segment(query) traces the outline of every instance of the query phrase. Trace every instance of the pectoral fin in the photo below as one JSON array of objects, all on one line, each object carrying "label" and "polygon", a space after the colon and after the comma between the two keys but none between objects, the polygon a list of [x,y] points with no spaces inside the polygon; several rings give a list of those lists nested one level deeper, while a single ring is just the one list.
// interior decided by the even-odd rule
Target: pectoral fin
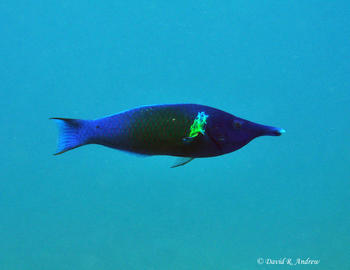
[{"label": "pectoral fin", "polygon": [[189,143],[193,141],[195,137],[186,137],[182,139],[183,142],[188,143]]},{"label": "pectoral fin", "polygon": [[205,134],[199,133],[194,136],[192,137],[186,137],[182,138],[182,141],[185,143],[190,143],[196,140],[197,140],[203,136]]},{"label": "pectoral fin", "polygon": [[174,165],[171,166],[171,168],[173,168],[185,165],[186,164],[193,160],[195,158],[189,157],[178,157],[174,164]]}]

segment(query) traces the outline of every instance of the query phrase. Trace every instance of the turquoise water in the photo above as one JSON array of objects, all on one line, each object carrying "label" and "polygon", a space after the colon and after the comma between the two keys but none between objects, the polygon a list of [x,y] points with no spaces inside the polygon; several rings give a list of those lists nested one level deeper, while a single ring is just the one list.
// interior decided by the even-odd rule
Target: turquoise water
[{"label": "turquoise water", "polygon": [[[349,1],[60,1],[1,1],[0,6],[0,27],[1,137],[2,146],[0,169],[0,270],[118,269],[123,270],[193,269],[200,270],[263,269],[350,269],[350,205],[349,140],[350,90],[349,79],[350,63]],[[96,118],[146,104],[179,103],[198,103],[216,107],[255,122],[281,127],[288,131],[282,136],[258,138],[239,151],[220,157],[195,160],[183,167],[171,169],[174,157],[156,157],[144,158],[97,146],[86,146],[58,156],[52,156],[56,149],[57,129],[48,117]],[[265,260],[282,258],[319,260],[319,265],[267,265]],[[263,258],[263,264],[256,263],[259,258]]]}]

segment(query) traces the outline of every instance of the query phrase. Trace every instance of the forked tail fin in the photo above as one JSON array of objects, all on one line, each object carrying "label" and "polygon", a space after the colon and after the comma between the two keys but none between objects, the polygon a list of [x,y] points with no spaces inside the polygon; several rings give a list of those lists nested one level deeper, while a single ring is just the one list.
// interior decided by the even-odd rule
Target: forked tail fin
[{"label": "forked tail fin", "polygon": [[63,118],[49,118],[56,121],[58,125],[59,131],[58,143],[57,148],[57,152],[53,155],[58,155],[70,150],[86,144],[88,138],[87,133],[86,124],[86,120],[73,119]]}]

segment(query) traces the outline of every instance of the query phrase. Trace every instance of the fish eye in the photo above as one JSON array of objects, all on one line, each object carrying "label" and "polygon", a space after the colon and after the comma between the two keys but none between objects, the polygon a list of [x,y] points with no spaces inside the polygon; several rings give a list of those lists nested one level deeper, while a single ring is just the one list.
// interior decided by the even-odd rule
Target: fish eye
[{"label": "fish eye", "polygon": [[239,120],[235,120],[234,119],[233,124],[234,129],[240,129],[242,126],[243,122]]}]

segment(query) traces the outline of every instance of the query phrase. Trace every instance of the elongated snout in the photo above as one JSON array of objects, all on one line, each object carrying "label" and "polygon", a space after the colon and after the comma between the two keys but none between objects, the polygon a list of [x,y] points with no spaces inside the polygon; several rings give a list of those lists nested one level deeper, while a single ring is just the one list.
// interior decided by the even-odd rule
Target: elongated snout
[{"label": "elongated snout", "polygon": [[261,135],[274,136],[280,136],[284,133],[287,132],[282,128],[280,128],[268,126],[262,126],[264,127],[263,130],[263,134]]},{"label": "elongated snout", "polygon": [[283,128],[280,128],[269,126],[257,124],[255,124],[255,129],[259,135],[257,136],[279,136],[286,132],[285,131]]},{"label": "elongated snout", "polygon": [[273,133],[270,135],[275,136],[279,136],[286,132],[285,129],[281,128],[275,128],[275,130],[271,132]]}]

